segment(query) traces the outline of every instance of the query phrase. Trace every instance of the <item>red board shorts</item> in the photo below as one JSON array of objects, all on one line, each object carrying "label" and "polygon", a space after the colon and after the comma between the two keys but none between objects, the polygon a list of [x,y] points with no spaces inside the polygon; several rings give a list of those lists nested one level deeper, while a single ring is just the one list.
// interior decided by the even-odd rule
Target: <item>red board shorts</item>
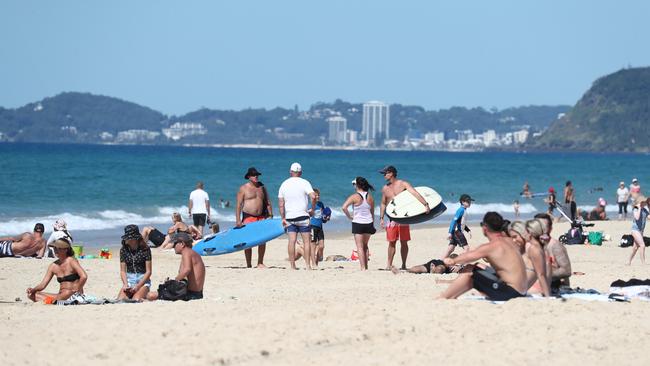
[{"label": "red board shorts", "polygon": [[265,219],[265,217],[261,216],[248,216],[244,218],[243,217],[242,223],[245,224],[253,222],[261,221]]},{"label": "red board shorts", "polygon": [[399,240],[403,241],[407,241],[411,240],[410,233],[410,229],[409,225],[400,224],[393,222],[389,222],[386,226],[386,233],[388,241],[395,241]]}]

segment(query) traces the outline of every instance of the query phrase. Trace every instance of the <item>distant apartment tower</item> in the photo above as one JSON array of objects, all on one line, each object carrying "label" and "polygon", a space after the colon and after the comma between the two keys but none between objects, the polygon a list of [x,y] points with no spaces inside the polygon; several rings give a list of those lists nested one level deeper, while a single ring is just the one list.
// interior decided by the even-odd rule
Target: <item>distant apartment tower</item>
[{"label": "distant apartment tower", "polygon": [[366,141],[370,145],[375,144],[376,140],[380,138],[386,139],[390,139],[390,130],[389,107],[387,104],[377,101],[371,101],[363,104],[363,116],[362,133]]},{"label": "distant apartment tower", "polygon": [[347,142],[346,141],[347,119],[343,117],[338,116],[328,117],[327,121],[329,124],[329,134],[328,139],[330,142],[341,143]]}]

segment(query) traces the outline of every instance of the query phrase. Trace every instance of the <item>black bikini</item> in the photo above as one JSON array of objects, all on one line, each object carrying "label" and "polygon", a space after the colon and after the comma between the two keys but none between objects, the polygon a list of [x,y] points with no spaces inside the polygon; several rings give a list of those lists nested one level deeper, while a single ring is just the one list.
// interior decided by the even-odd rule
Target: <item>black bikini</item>
[{"label": "black bikini", "polygon": [[57,281],[60,283],[67,282],[72,282],[76,281],[80,279],[80,276],[76,273],[75,273],[62,277],[57,277]]}]

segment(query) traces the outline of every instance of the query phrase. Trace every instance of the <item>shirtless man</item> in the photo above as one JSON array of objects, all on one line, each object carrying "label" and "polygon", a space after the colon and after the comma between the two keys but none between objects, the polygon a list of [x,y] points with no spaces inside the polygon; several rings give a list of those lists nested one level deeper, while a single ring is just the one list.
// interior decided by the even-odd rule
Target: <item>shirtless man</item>
[{"label": "shirtless man", "polygon": [[565,246],[558,240],[552,237],[551,234],[553,222],[550,216],[543,213],[541,213],[534,216],[535,219],[540,219],[547,224],[548,230],[548,235],[551,237],[549,242],[545,248],[547,257],[551,267],[551,292],[557,292],[560,286],[569,286],[570,284],[569,278],[572,274],[572,269],[570,260]]},{"label": "shirtless man", "polygon": [[[263,220],[273,216],[272,209],[271,200],[268,199],[268,195],[265,187],[259,180],[260,172],[251,166],[243,177],[249,181],[241,186],[236,196],[237,201],[235,209],[236,211],[236,226],[240,227],[245,224]],[[258,246],[258,259],[257,268],[266,268],[263,262],[266,247],[266,243]],[[248,268],[252,268],[252,248],[244,250],[246,262]]]},{"label": "shirtless man", "polygon": [[410,192],[415,197],[426,207],[427,215],[431,209],[425,199],[413,188],[409,182],[397,178],[397,171],[395,167],[388,165],[378,172],[383,174],[387,184],[382,189],[382,198],[380,208],[380,226],[386,230],[388,245],[388,258],[386,270],[390,270],[393,265],[393,260],[396,250],[396,242],[400,239],[401,247],[401,257],[402,261],[401,270],[407,270],[406,263],[409,249],[407,244],[410,239],[410,232],[409,225],[403,225],[390,221],[386,224],[384,220],[386,207],[389,202],[398,194],[406,190]]},{"label": "shirtless man", "polygon": [[526,292],[527,279],[524,262],[517,246],[504,232],[508,223],[497,212],[487,212],[481,223],[483,233],[488,239],[488,243],[482,245],[473,250],[464,253],[455,258],[448,257],[443,260],[444,264],[448,266],[472,263],[484,257],[491,266],[483,269],[475,265],[467,265],[453,282],[438,298],[445,299],[455,299],[473,288],[485,294],[488,299],[498,301],[506,301],[513,298],[525,296]]},{"label": "shirtless man", "polygon": [[[203,289],[205,278],[205,266],[200,255],[192,249],[192,238],[188,233],[182,232],[172,235],[172,241],[174,244],[174,252],[182,256],[179,270],[175,280],[180,281],[187,281],[187,295],[183,300],[187,301],[192,300],[203,299]],[[154,291],[147,294],[147,299],[152,301],[158,299],[159,293]]]},{"label": "shirtless man", "polygon": [[16,236],[0,237],[0,257],[29,256],[33,256],[44,251],[46,241],[44,237],[44,225],[41,223],[36,223],[33,233],[26,232]]}]

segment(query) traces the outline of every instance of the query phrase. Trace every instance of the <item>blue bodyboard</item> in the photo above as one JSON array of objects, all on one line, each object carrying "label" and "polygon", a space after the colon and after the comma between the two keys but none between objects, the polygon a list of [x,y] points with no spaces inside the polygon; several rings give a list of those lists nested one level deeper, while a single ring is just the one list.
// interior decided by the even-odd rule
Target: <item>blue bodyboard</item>
[{"label": "blue bodyboard", "polygon": [[251,248],[259,245],[276,238],[285,233],[285,230],[280,219],[268,219],[246,224],[239,228],[235,227],[205,238],[194,245],[193,250],[203,256],[218,255],[226,254]]}]

